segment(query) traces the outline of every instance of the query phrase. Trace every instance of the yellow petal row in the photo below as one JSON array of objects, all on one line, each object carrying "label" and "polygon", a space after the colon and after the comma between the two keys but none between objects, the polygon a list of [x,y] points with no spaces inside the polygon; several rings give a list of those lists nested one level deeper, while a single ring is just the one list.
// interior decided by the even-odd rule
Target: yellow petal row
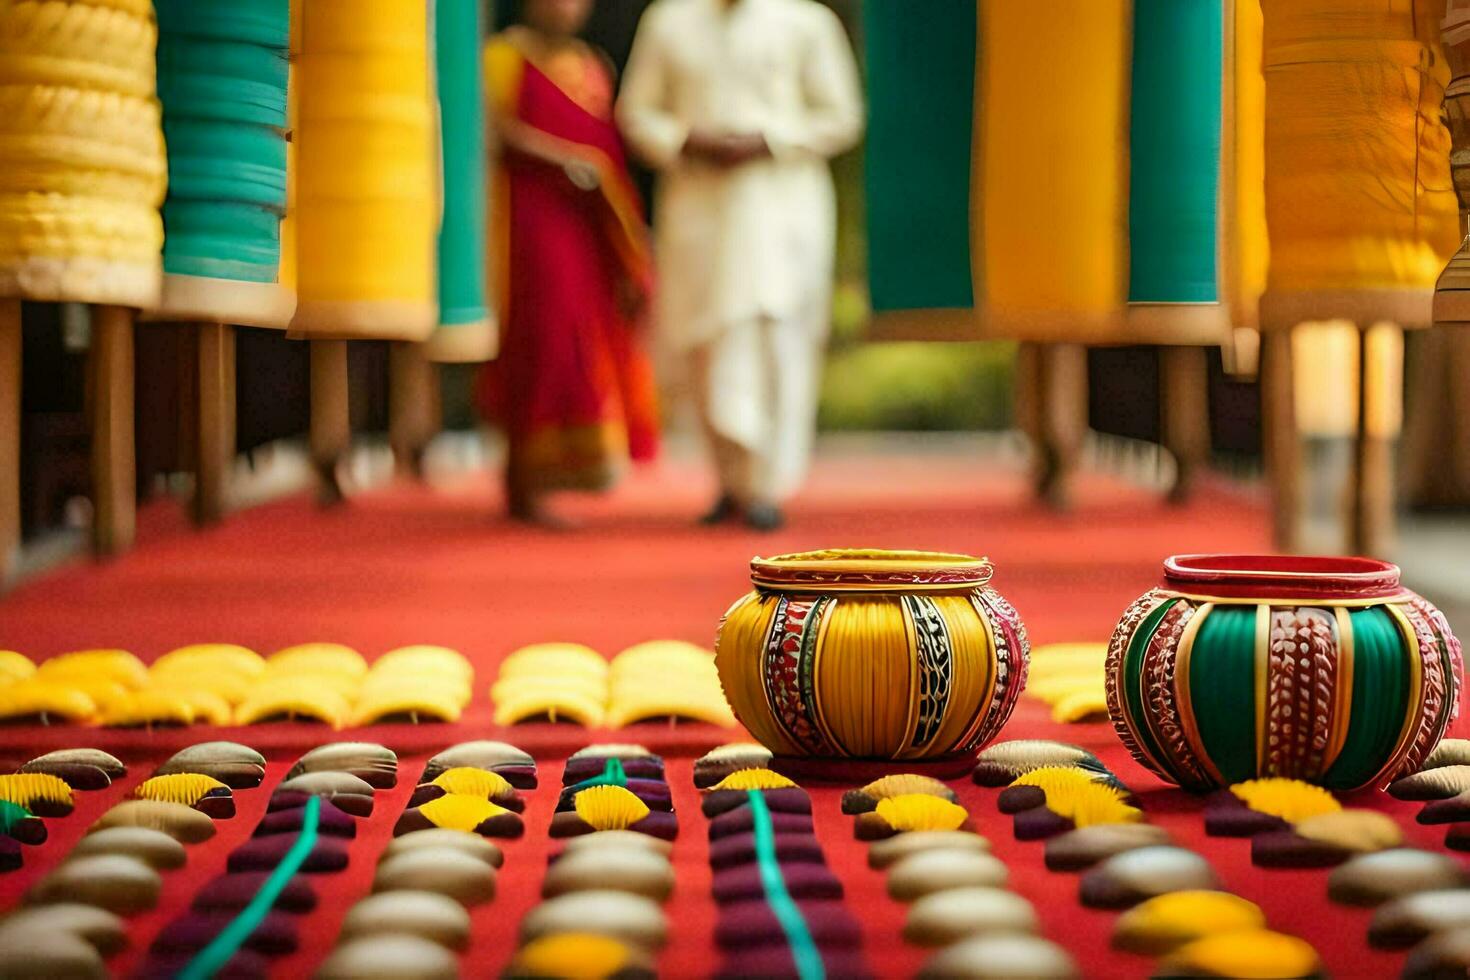
[{"label": "yellow petal row", "polygon": [[283,718],[315,721],[337,728],[394,719],[456,721],[471,698],[474,670],[468,659],[448,648],[424,645],[402,647],[385,653],[370,665],[355,649],[336,643],[310,643],[288,647],[266,657],[236,644],[187,645],[164,654],[150,667],[124,650],[100,649],[66,653],[36,665],[19,653],[0,650],[0,721],[40,720],[128,727],[204,724],[220,726],[251,724]]},{"label": "yellow petal row", "polygon": [[652,718],[683,717],[731,728],[736,722],[724,696],[711,651],[683,641],[657,640],[631,646],[607,663],[595,650],[579,644],[563,643],[536,644],[516,650],[504,662],[491,692],[497,724],[507,725],[542,717],[555,721],[566,720],[588,727],[608,726],[617,728]]},{"label": "yellow petal row", "polygon": [[1052,721],[1065,724],[1104,720],[1107,714],[1105,683],[1105,664],[1107,645],[1103,643],[1058,643],[1033,649],[1025,694],[1042,701],[1052,707]]}]

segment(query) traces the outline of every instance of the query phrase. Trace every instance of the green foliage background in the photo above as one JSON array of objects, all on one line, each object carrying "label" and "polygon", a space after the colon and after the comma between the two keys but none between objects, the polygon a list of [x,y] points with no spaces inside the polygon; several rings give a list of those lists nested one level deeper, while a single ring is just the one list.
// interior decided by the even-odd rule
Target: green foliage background
[{"label": "green foliage background", "polygon": [[838,195],[839,220],[832,335],[819,406],[819,428],[826,431],[937,431],[1006,429],[1011,425],[1014,344],[1006,343],[874,343],[865,340],[869,313],[866,291],[866,241],[863,208],[862,154],[860,149],[833,162]]}]

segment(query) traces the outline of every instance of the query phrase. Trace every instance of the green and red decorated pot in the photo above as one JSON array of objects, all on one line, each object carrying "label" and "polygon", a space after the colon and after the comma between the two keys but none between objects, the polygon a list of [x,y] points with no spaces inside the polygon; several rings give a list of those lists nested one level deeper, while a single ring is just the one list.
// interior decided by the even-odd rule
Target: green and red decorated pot
[{"label": "green and red decorated pot", "polygon": [[1224,555],[1187,555],[1168,558],[1162,583],[1129,606],[1113,634],[1107,657],[1108,708],[1119,737],[1142,764],[1166,780],[1196,791],[1266,776],[1297,778],[1339,791],[1380,785],[1416,769],[1441,738],[1457,712],[1463,673],[1460,646],[1442,614],[1423,598],[1402,587],[1397,566],[1366,558]]}]

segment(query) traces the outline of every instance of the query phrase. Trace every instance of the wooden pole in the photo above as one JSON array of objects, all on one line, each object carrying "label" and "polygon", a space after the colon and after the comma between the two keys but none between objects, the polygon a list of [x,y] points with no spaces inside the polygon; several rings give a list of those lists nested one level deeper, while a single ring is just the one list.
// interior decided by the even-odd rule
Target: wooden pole
[{"label": "wooden pole", "polygon": [[222,519],[228,508],[229,479],[235,453],[234,409],[235,391],[232,350],[234,343],[233,327],[218,323],[201,323],[194,326],[197,406],[195,413],[195,459],[196,481],[192,508],[195,522],[202,525],[216,522]]},{"label": "wooden pole", "polygon": [[1048,437],[1046,421],[1046,344],[1024,341],[1018,344],[1014,383],[1014,411],[1017,428],[1027,437],[1033,451],[1032,476],[1033,493],[1039,498],[1045,497],[1056,467],[1053,447]]},{"label": "wooden pole", "polygon": [[1296,426],[1292,354],[1292,335],[1290,330],[1274,330],[1263,333],[1260,364],[1263,448],[1267,477],[1272,493],[1273,534],[1277,548],[1288,552],[1300,550],[1301,448]]},{"label": "wooden pole", "polygon": [[238,407],[237,330],[232,326],[226,326],[224,349],[224,377],[227,383],[227,389],[223,401],[223,407],[225,415],[225,427],[230,455],[230,464],[232,469],[238,446],[238,426],[237,411]]},{"label": "wooden pole", "polygon": [[347,340],[312,340],[310,344],[310,370],[311,404],[310,441],[312,457],[320,479],[319,500],[325,506],[343,501],[344,495],[337,473],[337,467],[349,448],[351,435],[348,377]]},{"label": "wooden pole", "polygon": [[1087,352],[1085,346],[1074,344],[1045,344],[1024,342],[1018,346],[1015,406],[1017,425],[1031,440],[1036,459],[1033,477],[1036,496],[1053,506],[1063,510],[1071,505],[1072,483],[1088,425]]},{"label": "wooden pole", "polygon": [[1207,464],[1210,450],[1208,369],[1205,349],[1199,347],[1167,346],[1160,349],[1160,399],[1162,444],[1176,460],[1177,474],[1168,496],[1172,503],[1183,503],[1188,499],[1197,475]]},{"label": "wooden pole", "polygon": [[90,410],[92,435],[93,531],[94,550],[100,557],[121,554],[132,546],[136,529],[136,462],[135,458],[133,310],[123,307],[104,305],[93,307],[91,357],[92,361]]},{"label": "wooden pole", "polygon": [[1043,466],[1038,479],[1038,495],[1056,509],[1068,509],[1072,503],[1074,478],[1079,466],[1083,444],[1088,428],[1088,399],[1087,348],[1080,344],[1045,344],[1041,349],[1041,363],[1039,401]]},{"label": "wooden pole", "polygon": [[1013,408],[1015,425],[1030,441],[1035,452],[1039,455],[1041,440],[1041,421],[1040,401],[1041,379],[1041,345],[1031,342],[1020,342],[1017,346],[1014,374]]},{"label": "wooden pole", "polygon": [[397,342],[390,346],[389,438],[398,472],[420,478],[423,474],[423,455],[437,428],[435,367],[426,357],[422,344]]},{"label": "wooden pole", "polygon": [[20,496],[20,451],[22,400],[22,335],[21,304],[18,299],[0,300],[0,589],[12,579],[18,561],[21,533]]}]

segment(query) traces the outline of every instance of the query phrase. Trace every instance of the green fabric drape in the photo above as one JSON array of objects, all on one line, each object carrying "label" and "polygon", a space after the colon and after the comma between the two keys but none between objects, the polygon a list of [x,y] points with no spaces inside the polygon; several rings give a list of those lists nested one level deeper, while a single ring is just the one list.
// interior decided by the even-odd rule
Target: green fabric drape
[{"label": "green fabric drape", "polygon": [[869,285],[874,311],[971,307],[973,303],[970,207],[977,17],[975,0],[925,0],[920,11],[914,5],[886,0],[865,0],[862,9],[869,119],[865,155]]},{"label": "green fabric drape", "polygon": [[1129,260],[1131,302],[1185,303],[1217,302],[1217,258],[1221,146],[1223,55],[1223,13],[1220,0],[1134,0],[1130,136]]},{"label": "green fabric drape", "polygon": [[288,0],[236,0],[229,4],[198,3],[193,0],[158,0],[158,88],[169,169],[168,193],[162,211],[165,233],[163,264],[166,273],[257,283],[277,282],[280,264],[280,222],[286,207],[287,50],[289,23]]},{"label": "green fabric drape", "polygon": [[479,0],[435,0],[435,51],[440,119],[443,192],[443,216],[438,238],[440,324],[450,326],[485,322],[488,316],[486,297],[486,219],[485,108],[481,55],[483,35]]}]

